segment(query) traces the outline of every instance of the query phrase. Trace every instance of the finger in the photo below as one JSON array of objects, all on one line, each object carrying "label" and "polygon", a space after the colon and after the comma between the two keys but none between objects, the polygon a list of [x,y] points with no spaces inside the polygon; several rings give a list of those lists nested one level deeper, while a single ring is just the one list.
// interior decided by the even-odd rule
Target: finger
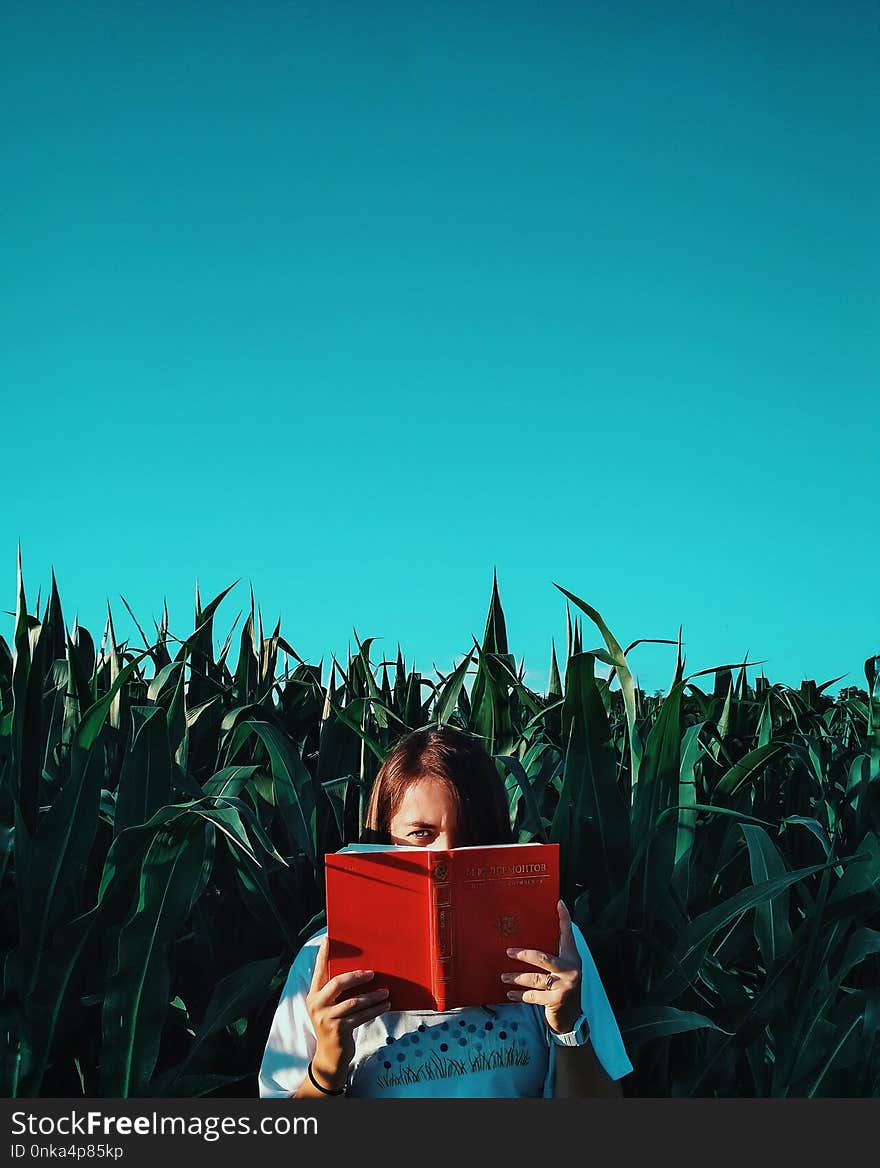
[{"label": "finger", "polygon": [[556,955],[531,949],[516,949],[510,948],[506,950],[508,956],[525,963],[537,966],[549,972],[558,973],[564,968]]},{"label": "finger", "polygon": [[330,1018],[342,1018],[386,1001],[390,995],[387,987],[372,992],[347,998],[331,1007],[326,1012],[326,1016]]},{"label": "finger", "polygon": [[389,1011],[391,1007],[390,1002],[386,1000],[380,1004],[369,1007],[346,1016],[344,1019],[340,1020],[340,1024],[352,1030],[361,1025],[374,1019]]},{"label": "finger", "polygon": [[325,934],[318,946],[316,959],[311,980],[310,989],[314,992],[318,990],[327,980],[328,974],[328,960],[329,936]]},{"label": "finger", "polygon": [[525,990],[508,990],[507,995],[508,999],[515,1002],[538,1005],[544,1007],[555,1007],[561,1004],[564,998],[564,993],[555,989],[550,991],[543,990],[529,989]]},{"label": "finger", "polygon": [[558,902],[558,912],[560,924],[560,937],[559,956],[574,962],[578,962],[578,953],[572,927],[572,920],[568,909],[561,898]]},{"label": "finger", "polygon": [[374,970],[355,970],[343,974],[339,974],[327,981],[325,985],[318,990],[316,995],[318,1004],[330,1004],[335,1002],[348,991],[371,980],[375,975]]},{"label": "finger", "polygon": [[[561,976],[552,974],[526,972],[524,973],[505,973],[501,975],[501,981],[526,988],[542,989],[563,988]],[[548,987],[548,976],[554,979]]]}]

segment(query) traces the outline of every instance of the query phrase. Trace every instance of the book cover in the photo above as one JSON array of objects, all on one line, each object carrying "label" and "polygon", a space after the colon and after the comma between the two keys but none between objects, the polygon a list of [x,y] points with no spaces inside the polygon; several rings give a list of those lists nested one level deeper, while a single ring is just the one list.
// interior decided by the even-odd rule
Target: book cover
[{"label": "book cover", "polygon": [[508,1001],[502,971],[534,969],[505,955],[507,947],[527,947],[554,953],[558,951],[559,848],[557,844],[508,844],[437,850],[419,847],[380,847],[327,854],[325,864],[330,977],[364,967],[377,971],[370,988],[388,987],[391,1010],[440,1010]]}]

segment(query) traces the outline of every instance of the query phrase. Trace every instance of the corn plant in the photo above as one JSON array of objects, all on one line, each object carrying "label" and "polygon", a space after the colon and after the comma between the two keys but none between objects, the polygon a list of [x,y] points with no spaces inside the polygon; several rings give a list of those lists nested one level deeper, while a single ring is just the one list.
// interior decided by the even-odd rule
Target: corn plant
[{"label": "corn plant", "polygon": [[[636,683],[630,664],[639,639],[622,648],[595,608],[564,588],[568,626],[564,654],[551,645],[548,693],[533,692],[510,649],[496,580],[484,630],[452,671],[428,677],[408,666],[402,652],[374,662],[374,639],[358,640],[345,661],[307,663],[276,628],[266,633],[252,591],[233,666],[229,660],[240,612],[217,652],[214,615],[234,584],[203,606],[196,587],[194,631],[183,640],[171,635],[167,610],[149,638],[125,602],[143,646],[118,641],[109,609],[100,645],[78,624],[67,630],[54,577],[44,610],[29,614],[19,557],[13,645],[0,638],[0,892],[2,900],[2,1088],[5,1096],[250,1096],[275,1004],[292,957],[323,918],[323,855],[360,836],[371,784],[387,751],[409,729],[450,723],[477,737],[497,761],[517,839],[560,842],[563,892],[590,943],[636,1069],[624,1082],[626,1094],[665,1096],[868,1096],[880,1089],[880,840],[880,699],[875,656],[866,661],[866,686],[827,696],[833,681],[794,688],[749,678],[747,661],[686,674],[680,633],[669,692],[647,696]],[[592,630],[598,645],[585,649],[584,628]]]}]

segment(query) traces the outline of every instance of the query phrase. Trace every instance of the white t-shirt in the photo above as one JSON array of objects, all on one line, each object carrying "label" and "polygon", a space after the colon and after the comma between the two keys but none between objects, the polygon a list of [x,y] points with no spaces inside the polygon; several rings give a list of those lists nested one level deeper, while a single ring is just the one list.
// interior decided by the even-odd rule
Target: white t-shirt
[{"label": "white t-shirt", "polygon": [[[552,1097],[556,1046],[547,1041],[543,1007],[511,1002],[494,1006],[460,1008],[443,1012],[427,1011],[387,1012],[355,1029],[356,1049],[348,1080],[348,1095],[359,1097]],[[260,1097],[288,1097],[304,1080],[317,1043],[306,1003],[320,938],[327,932],[325,928],[307,940],[292,965],[273,1020],[259,1074]],[[582,1009],[588,1020],[593,1050],[610,1078],[619,1079],[633,1070],[594,961],[581,931],[573,924],[574,939],[582,962]]]}]

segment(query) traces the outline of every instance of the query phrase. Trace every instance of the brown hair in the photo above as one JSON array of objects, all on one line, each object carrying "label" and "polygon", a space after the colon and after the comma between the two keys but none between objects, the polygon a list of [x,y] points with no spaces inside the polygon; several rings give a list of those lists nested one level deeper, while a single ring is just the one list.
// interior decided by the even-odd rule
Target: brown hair
[{"label": "brown hair", "polygon": [[456,802],[459,846],[496,844],[512,842],[506,793],[493,759],[475,739],[449,726],[434,729],[422,729],[406,734],[386,756],[373,783],[365,819],[364,842],[390,843],[390,822],[406,791],[411,785],[425,778],[435,778],[447,784]]}]

